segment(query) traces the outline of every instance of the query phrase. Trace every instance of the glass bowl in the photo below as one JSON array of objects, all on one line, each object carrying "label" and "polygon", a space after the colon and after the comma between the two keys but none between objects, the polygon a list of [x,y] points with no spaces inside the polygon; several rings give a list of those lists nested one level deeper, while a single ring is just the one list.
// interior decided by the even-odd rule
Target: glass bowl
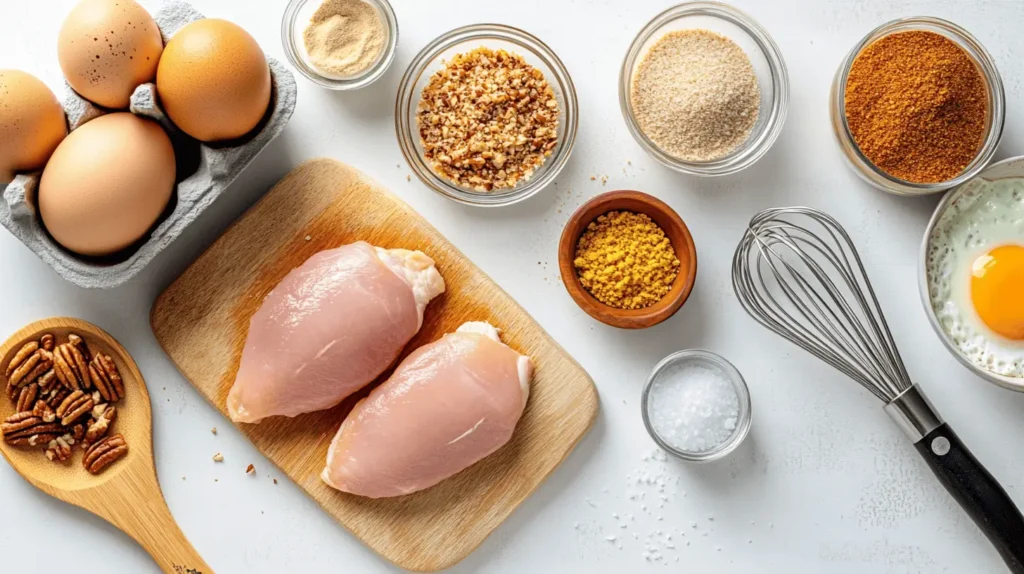
[{"label": "glass bowl", "polygon": [[[656,16],[639,33],[628,50],[620,72],[619,87],[620,106],[629,131],[644,150],[661,163],[677,171],[697,176],[717,176],[735,173],[753,164],[769,150],[780,134],[787,114],[789,95],[789,81],[787,69],[779,49],[767,32],[748,15],[730,6],[715,2],[688,2],[671,8]],[[668,154],[643,133],[636,119],[630,96],[634,74],[650,47],[668,32],[685,29],[706,29],[727,37],[739,45],[750,59],[757,77],[761,95],[758,119],[746,141],[734,151],[720,159],[704,162],[685,161]]]},{"label": "glass bowl", "polygon": [[[840,66],[834,78],[830,95],[830,115],[835,138],[847,162],[858,176],[874,187],[898,195],[911,196],[938,193],[960,185],[975,177],[991,161],[1002,136],[1005,114],[1005,97],[1002,81],[993,59],[979,42],[965,30],[949,21],[930,17],[913,17],[891,21],[873,30],[853,47]],[[986,83],[989,101],[987,121],[988,125],[987,134],[973,161],[955,178],[940,183],[913,183],[892,176],[878,168],[864,156],[856,144],[850,131],[845,112],[845,90],[848,76],[857,55],[866,47],[875,41],[892,33],[912,30],[923,30],[940,34],[953,41],[969,55],[978,67]]]},{"label": "glass bowl", "polygon": [[[663,450],[680,459],[699,463],[715,461],[723,458],[735,451],[748,435],[752,422],[752,412],[751,399],[747,385],[741,374],[729,361],[714,353],[703,350],[683,350],[669,355],[656,365],[644,386],[641,399],[641,407],[644,424],[650,436]],[[739,412],[736,426],[731,436],[720,445],[710,450],[701,452],[691,452],[678,449],[667,442],[658,434],[650,419],[650,391],[653,384],[660,374],[667,369],[683,363],[697,363],[719,371],[732,383],[739,399]]]},{"label": "glass bowl", "polygon": [[[573,82],[561,61],[550,48],[537,38],[519,29],[497,24],[478,24],[455,29],[442,35],[423,48],[409,66],[400,84],[395,109],[397,138],[402,152],[413,171],[429,188],[456,202],[479,206],[497,206],[510,205],[529,198],[551,183],[567,162],[574,146],[578,122],[578,102]],[[559,107],[558,144],[528,180],[521,180],[512,189],[490,192],[480,192],[460,186],[436,174],[426,162],[416,118],[420,95],[434,73],[444,67],[444,62],[457,54],[468,52],[481,46],[519,54],[531,65],[542,72],[554,91]]]},{"label": "glass bowl", "polygon": [[382,76],[394,60],[399,36],[398,22],[392,7],[387,0],[362,0],[377,9],[388,31],[388,38],[384,49],[374,64],[359,74],[347,77],[335,76],[324,73],[307,63],[308,54],[302,39],[303,32],[313,14],[324,0],[290,0],[285,10],[282,20],[281,32],[284,51],[288,60],[297,71],[311,81],[323,87],[334,90],[352,90],[367,86]]}]

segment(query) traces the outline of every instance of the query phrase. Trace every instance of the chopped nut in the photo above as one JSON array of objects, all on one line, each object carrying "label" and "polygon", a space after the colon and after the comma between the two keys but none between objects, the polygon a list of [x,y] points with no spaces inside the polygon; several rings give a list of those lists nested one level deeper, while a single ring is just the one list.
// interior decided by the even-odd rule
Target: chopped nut
[{"label": "chopped nut", "polygon": [[61,384],[62,385],[55,385],[45,399],[46,403],[50,406],[51,409],[55,409],[60,406],[60,405],[66,397],[70,395],[71,391],[69,390]]},{"label": "chopped nut", "polygon": [[255,468],[253,464],[249,464],[247,468],[246,469],[246,474],[253,475],[255,475]]},{"label": "chopped nut", "polygon": [[7,443],[16,446],[32,446],[45,447],[52,440],[63,434],[62,428],[57,424],[44,422],[42,418],[35,416],[30,410],[13,415],[0,424],[0,432]]},{"label": "chopped nut", "polygon": [[49,460],[59,462],[64,462],[70,459],[72,455],[72,451],[71,447],[74,443],[74,439],[69,435],[65,435],[49,441],[45,454]]},{"label": "chopped nut", "polygon": [[55,345],[55,339],[53,335],[49,333],[46,333],[41,336],[40,341],[40,347],[50,352],[54,351]]},{"label": "chopped nut", "polygon": [[123,458],[128,454],[128,446],[124,438],[121,434],[116,434],[105,438],[94,444],[88,448],[83,459],[83,465],[87,471],[92,474],[97,475],[101,473],[114,463]]},{"label": "chopped nut", "polygon": [[31,410],[34,405],[39,393],[39,387],[35,382],[22,387],[16,402],[16,411],[21,412]]},{"label": "chopped nut", "polygon": [[52,367],[52,360],[51,362],[51,369],[42,375],[36,382],[39,388],[42,393],[47,393],[52,390],[54,384],[59,382],[56,376],[56,374]]},{"label": "chopped nut", "polygon": [[88,367],[88,372],[92,382],[105,401],[115,403],[124,398],[125,392],[122,378],[116,365],[110,356],[97,353]]},{"label": "chopped nut", "polygon": [[56,410],[56,414],[61,420],[62,425],[67,426],[90,413],[94,406],[93,399],[80,390],[73,392],[65,398]]},{"label": "chopped nut", "polygon": [[558,141],[558,104],[553,90],[542,73],[517,54],[482,47],[453,57],[443,69],[433,74],[423,91],[417,112],[417,121],[425,158],[435,172],[458,185],[484,192],[513,187],[521,180],[529,178],[551,153]]},{"label": "chopped nut", "polygon": [[116,419],[117,411],[114,406],[107,406],[99,416],[94,416],[94,420],[90,422],[84,434],[84,440],[83,447],[88,448],[106,436],[112,423]]},{"label": "chopped nut", "polygon": [[51,423],[56,421],[56,415],[52,408],[43,400],[38,400],[35,404],[32,410],[32,414],[47,423]]},{"label": "chopped nut", "polygon": [[213,457],[212,461],[219,463],[224,461],[224,456],[220,453],[216,453]]}]

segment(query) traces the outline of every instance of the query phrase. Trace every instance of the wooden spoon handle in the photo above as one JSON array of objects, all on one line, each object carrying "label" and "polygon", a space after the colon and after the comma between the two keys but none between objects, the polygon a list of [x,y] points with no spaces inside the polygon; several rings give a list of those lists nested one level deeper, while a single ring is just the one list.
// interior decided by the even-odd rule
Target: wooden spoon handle
[{"label": "wooden spoon handle", "polygon": [[165,574],[214,574],[212,570],[199,555],[178,526],[162,497],[152,497],[137,507],[127,509],[123,512],[112,513],[110,520],[119,528],[138,542],[151,556]]}]

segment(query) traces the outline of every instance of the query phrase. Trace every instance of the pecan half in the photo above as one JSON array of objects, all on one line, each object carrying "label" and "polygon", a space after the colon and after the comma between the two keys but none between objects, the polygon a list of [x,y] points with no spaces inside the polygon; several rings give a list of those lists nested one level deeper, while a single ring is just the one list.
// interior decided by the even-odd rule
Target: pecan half
[{"label": "pecan half", "polygon": [[91,421],[85,433],[84,444],[85,448],[89,448],[90,445],[94,444],[106,436],[112,423],[116,420],[117,412],[116,407],[112,406],[108,406],[101,415]]},{"label": "pecan half", "polygon": [[51,352],[55,349],[55,339],[53,335],[49,333],[46,333],[41,336],[40,340],[40,344],[41,348]]},{"label": "pecan half", "polygon": [[70,342],[58,346],[53,354],[56,374],[62,383],[71,391],[91,388],[91,381],[86,360],[79,346]]},{"label": "pecan half", "polygon": [[0,430],[5,441],[9,444],[17,446],[31,446],[46,447],[50,442],[63,434],[61,427],[56,422],[48,423],[37,417],[31,411],[14,414],[0,425]]},{"label": "pecan half", "polygon": [[39,349],[39,344],[35,341],[31,341],[24,344],[16,353],[7,366],[5,372],[5,377],[10,378],[15,371],[32,355]]},{"label": "pecan half", "polygon": [[31,383],[21,388],[16,403],[16,411],[19,412],[29,411],[34,406],[39,393],[39,386],[35,383]]},{"label": "pecan half", "polygon": [[91,412],[94,406],[92,398],[79,390],[73,392],[65,398],[63,402],[56,408],[56,413],[59,418],[62,425],[67,426]]},{"label": "pecan half", "polygon": [[70,435],[65,435],[49,441],[45,454],[49,460],[57,462],[64,462],[68,460],[72,457],[72,447],[75,441]]},{"label": "pecan half", "polygon": [[125,390],[122,378],[116,365],[110,356],[97,353],[89,365],[89,372],[93,383],[105,401],[115,404],[125,396]]},{"label": "pecan half", "polygon": [[43,359],[43,355],[38,350],[34,352],[18,364],[8,377],[8,386],[20,387],[34,380],[28,376],[33,372]]},{"label": "pecan half", "polygon": [[123,436],[118,434],[104,438],[88,448],[83,459],[83,465],[90,474],[97,475],[101,473],[114,463],[123,458],[128,454],[128,446]]}]

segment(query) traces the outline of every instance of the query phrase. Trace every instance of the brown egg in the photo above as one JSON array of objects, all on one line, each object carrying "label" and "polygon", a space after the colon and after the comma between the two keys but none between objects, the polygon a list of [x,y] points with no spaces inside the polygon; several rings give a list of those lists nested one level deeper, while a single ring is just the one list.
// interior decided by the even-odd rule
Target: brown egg
[{"label": "brown egg", "polygon": [[112,113],[90,121],[72,132],[56,150],[44,170],[38,193],[38,205],[44,226],[58,243],[71,251],[84,255],[99,256],[116,253],[142,238],[157,220],[168,204],[174,187],[176,171],[174,152],[169,137],[157,123],[128,113]]},{"label": "brown egg", "polygon": [[65,113],[58,99],[44,83],[30,74],[17,70],[0,70],[0,184],[10,183],[16,172],[40,170],[67,133]]},{"label": "brown egg", "polygon": [[153,81],[163,47],[160,31],[150,14],[141,6],[132,0],[82,0],[66,17],[58,36],[58,55],[61,68],[70,86],[86,99],[107,108],[124,109],[128,107],[131,94],[138,85]]},{"label": "brown egg", "polygon": [[179,128],[196,139],[207,142],[235,139],[253,131],[266,112],[271,98],[271,79],[267,61],[257,42],[242,28],[230,22],[217,19],[203,19],[185,26],[170,39],[160,60],[157,75],[157,91],[166,114]]}]

